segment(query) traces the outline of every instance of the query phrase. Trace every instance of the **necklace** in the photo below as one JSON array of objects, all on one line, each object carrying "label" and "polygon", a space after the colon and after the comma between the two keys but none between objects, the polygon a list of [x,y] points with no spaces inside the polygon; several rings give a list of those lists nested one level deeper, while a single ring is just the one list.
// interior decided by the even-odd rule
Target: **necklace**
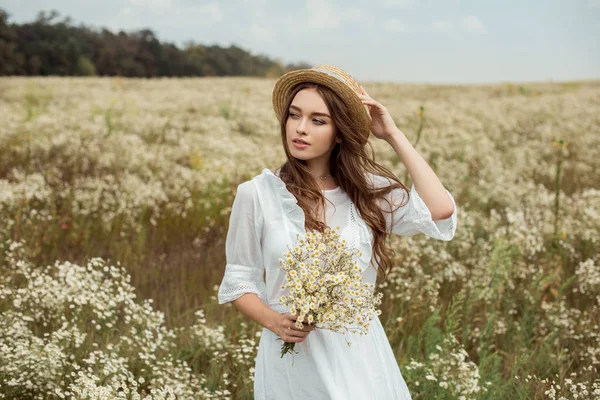
[{"label": "necklace", "polygon": [[321,180],[325,180],[326,178],[331,176],[329,173],[328,174],[321,176],[320,177]]}]

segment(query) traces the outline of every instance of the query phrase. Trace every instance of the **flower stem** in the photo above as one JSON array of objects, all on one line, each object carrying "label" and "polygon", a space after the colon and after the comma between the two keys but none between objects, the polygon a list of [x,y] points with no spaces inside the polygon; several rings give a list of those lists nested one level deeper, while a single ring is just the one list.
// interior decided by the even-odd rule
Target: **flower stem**
[{"label": "flower stem", "polygon": [[297,354],[299,353],[294,350],[295,344],[295,343],[284,342],[282,346],[281,353],[281,359],[286,353],[290,353]]}]

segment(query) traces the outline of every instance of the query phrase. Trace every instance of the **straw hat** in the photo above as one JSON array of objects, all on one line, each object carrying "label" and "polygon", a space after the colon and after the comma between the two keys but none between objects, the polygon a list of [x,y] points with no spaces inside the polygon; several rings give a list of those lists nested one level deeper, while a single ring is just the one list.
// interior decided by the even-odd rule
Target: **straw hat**
[{"label": "straw hat", "polygon": [[358,94],[362,94],[360,87],[353,77],[344,71],[334,66],[325,64],[321,64],[308,69],[295,70],[282,75],[275,84],[272,97],[273,106],[278,120],[281,120],[288,97],[293,88],[298,84],[304,82],[311,82],[320,84],[333,90],[350,109],[356,120],[356,125],[358,129],[363,135],[366,143],[370,134],[370,124],[371,118],[367,106],[363,104]]}]

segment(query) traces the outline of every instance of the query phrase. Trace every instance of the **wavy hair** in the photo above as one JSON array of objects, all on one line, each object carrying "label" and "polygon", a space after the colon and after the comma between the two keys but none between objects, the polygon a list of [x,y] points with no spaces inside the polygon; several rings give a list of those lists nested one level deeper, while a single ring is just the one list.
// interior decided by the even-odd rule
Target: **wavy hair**
[{"label": "wavy hair", "polygon": [[[298,91],[308,88],[316,89],[326,104],[332,117],[336,138],[341,138],[341,143],[337,143],[332,151],[329,163],[330,173],[349,197],[362,218],[371,230],[374,238],[372,262],[374,257],[378,258],[377,279],[385,280],[391,268],[391,257],[395,252],[385,244],[387,236],[384,212],[393,212],[398,209],[391,210],[392,205],[386,195],[394,189],[401,188],[405,191],[407,201],[397,206],[404,206],[408,201],[410,192],[391,171],[376,162],[373,148],[370,142],[354,128],[355,124],[351,111],[336,93],[327,87],[311,82],[297,84],[291,91],[280,122],[282,141],[287,160],[279,170],[280,179],[285,183],[287,188],[296,198],[305,215],[305,230],[324,232],[327,226],[316,217],[326,209],[325,201],[326,199],[316,181],[312,177],[305,161],[293,158],[287,145],[286,132],[286,123],[289,116],[289,108]],[[391,186],[379,187],[369,180],[369,173],[389,178],[392,182]],[[384,210],[378,204],[378,199],[385,200],[390,207]],[[367,154],[366,147],[367,143],[371,150],[371,157]],[[381,268],[382,275],[378,272]]]}]

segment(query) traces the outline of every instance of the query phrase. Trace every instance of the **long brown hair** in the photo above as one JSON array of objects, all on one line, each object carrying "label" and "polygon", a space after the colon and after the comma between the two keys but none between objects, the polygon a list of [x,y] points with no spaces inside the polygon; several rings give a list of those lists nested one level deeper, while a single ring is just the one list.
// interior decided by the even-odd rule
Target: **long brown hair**
[{"label": "long brown hair", "polygon": [[[280,169],[279,176],[285,183],[287,188],[296,198],[305,215],[305,229],[323,232],[327,226],[316,218],[325,210],[325,198],[316,182],[312,177],[305,161],[294,158],[291,154],[287,145],[286,132],[286,123],[289,116],[289,108],[296,94],[302,89],[313,88],[321,95],[329,110],[336,132],[336,136],[342,139],[332,151],[329,163],[330,173],[353,202],[361,217],[373,232],[374,239],[373,248],[373,257],[377,257],[379,267],[382,271],[383,277],[377,270],[377,279],[385,280],[391,267],[391,257],[393,250],[385,245],[386,236],[384,212],[374,200],[381,198],[387,201],[384,196],[396,188],[402,188],[406,193],[405,199],[409,198],[409,191],[390,170],[377,163],[371,143],[354,129],[354,121],[350,110],[334,91],[322,85],[305,81],[294,87],[289,96],[280,123],[282,140],[287,160]],[[378,188],[370,185],[367,176],[367,172],[389,178],[393,183],[389,186]],[[371,157],[368,156],[366,149],[367,143],[371,149]],[[389,203],[388,211],[393,206]],[[406,201],[398,206],[404,206]]]}]

